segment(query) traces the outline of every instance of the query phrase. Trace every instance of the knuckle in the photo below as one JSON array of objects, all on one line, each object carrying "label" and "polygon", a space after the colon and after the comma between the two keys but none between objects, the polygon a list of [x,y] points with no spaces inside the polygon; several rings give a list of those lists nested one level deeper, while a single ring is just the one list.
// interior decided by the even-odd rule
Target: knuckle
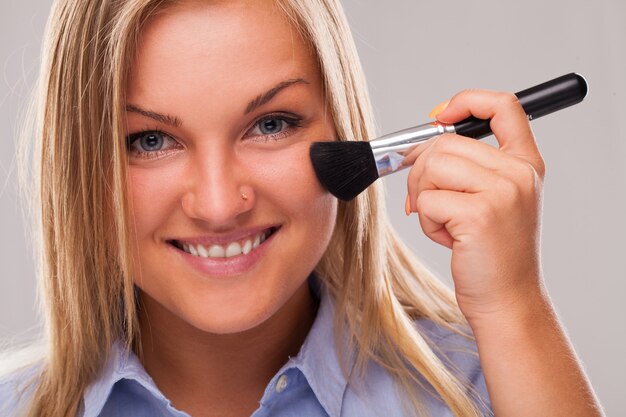
[{"label": "knuckle", "polygon": [[499,195],[506,199],[507,203],[512,206],[523,204],[527,200],[536,198],[537,195],[542,193],[540,192],[542,180],[531,163],[522,163],[515,170],[513,179],[502,177],[499,179],[496,185]]},{"label": "knuckle", "polygon": [[[524,166],[522,176],[524,185],[528,193],[534,193],[537,189],[543,178],[543,174],[538,171],[531,163],[525,163]],[[539,171],[544,168],[538,167]]]},{"label": "knuckle", "polygon": [[410,189],[411,189],[411,185],[416,183],[420,176],[420,171],[417,165],[413,165],[410,169],[407,177],[407,181],[409,188]]},{"label": "knuckle", "polygon": [[524,182],[532,181],[536,173],[534,168],[530,162],[524,161],[517,161],[512,168],[512,171],[518,179]]},{"label": "knuckle", "polygon": [[499,91],[498,96],[499,101],[505,104],[512,105],[516,106],[521,105],[517,96],[514,94],[510,92],[500,92]]},{"label": "knuckle", "polygon": [[438,163],[438,155],[435,153],[431,153],[424,163],[424,170],[427,171],[431,171]]},{"label": "knuckle", "polygon": [[469,89],[464,89],[459,91],[458,93],[454,95],[451,101],[462,100],[466,99],[465,98],[474,94],[479,91],[477,89],[467,88]]},{"label": "knuckle", "polygon": [[536,169],[535,170],[537,175],[542,179],[545,177],[546,171],[546,165],[544,160],[542,156],[540,154],[537,159],[536,165]]},{"label": "knuckle", "polygon": [[499,108],[501,109],[508,108],[521,108],[522,107],[517,96],[515,94],[508,92],[496,92],[494,97],[493,108],[495,110]]},{"label": "knuckle", "polygon": [[463,90],[462,89],[462,94],[474,94],[483,91],[477,88],[468,88]]},{"label": "knuckle", "polygon": [[419,193],[416,200],[416,207],[418,211],[418,212],[422,213],[424,211],[427,204],[428,194],[427,190],[426,190]]},{"label": "knuckle", "polygon": [[433,152],[425,162],[425,171],[433,171],[437,170],[440,166],[445,166],[449,158],[448,154],[441,152]]},{"label": "knuckle", "polygon": [[452,144],[454,143],[457,136],[453,134],[446,133],[438,137],[436,141],[434,142],[433,146],[435,150],[443,150],[450,149],[451,146],[455,146]]},{"label": "knuckle", "polygon": [[512,203],[517,203],[522,199],[523,193],[519,185],[515,182],[507,178],[501,177],[498,181],[498,188],[501,194],[507,198],[507,200],[514,202]]},{"label": "knuckle", "polygon": [[534,182],[537,175],[537,173],[534,167],[529,163],[525,163],[521,166],[523,166],[523,172],[524,178],[526,182]]}]

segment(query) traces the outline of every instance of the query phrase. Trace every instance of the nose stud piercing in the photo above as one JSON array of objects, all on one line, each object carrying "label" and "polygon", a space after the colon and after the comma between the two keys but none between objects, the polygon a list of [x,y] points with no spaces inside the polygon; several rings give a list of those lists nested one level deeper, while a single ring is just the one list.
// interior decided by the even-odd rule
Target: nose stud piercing
[{"label": "nose stud piercing", "polygon": [[241,198],[245,201],[249,200],[248,199],[248,196],[244,193],[241,193]]}]

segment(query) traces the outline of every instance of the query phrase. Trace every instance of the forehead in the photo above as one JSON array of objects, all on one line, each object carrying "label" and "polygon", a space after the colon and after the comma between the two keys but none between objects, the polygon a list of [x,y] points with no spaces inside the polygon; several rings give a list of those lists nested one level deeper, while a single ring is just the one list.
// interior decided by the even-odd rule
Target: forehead
[{"label": "forehead", "polygon": [[[313,83],[320,77],[317,62],[311,49],[281,9],[272,1],[228,1],[220,2],[192,1],[179,2],[160,11],[149,20],[143,29],[138,43],[136,59],[132,66],[129,95],[155,89],[155,85],[177,85],[181,94],[204,87],[210,88],[212,97],[221,94],[230,94],[251,89],[258,90],[259,84],[272,85],[285,79],[297,77],[308,77]],[[198,80],[202,80],[203,87],[196,84]]]}]

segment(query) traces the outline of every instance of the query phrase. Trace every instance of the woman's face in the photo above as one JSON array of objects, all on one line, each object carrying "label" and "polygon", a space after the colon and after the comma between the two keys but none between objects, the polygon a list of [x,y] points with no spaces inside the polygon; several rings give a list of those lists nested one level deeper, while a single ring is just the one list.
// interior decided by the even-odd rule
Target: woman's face
[{"label": "woman's face", "polygon": [[313,54],[281,12],[270,1],[226,2],[185,2],[164,10],[151,19],[142,33],[127,92],[127,119],[129,147],[129,181],[136,245],[135,281],[145,295],[175,317],[207,333],[232,333],[250,329],[268,319],[306,288],[306,278],[319,261],[330,239],[336,215],[337,201],[319,186],[309,161],[308,150],[312,141],[335,140],[334,126],[323,97],[321,76]]}]

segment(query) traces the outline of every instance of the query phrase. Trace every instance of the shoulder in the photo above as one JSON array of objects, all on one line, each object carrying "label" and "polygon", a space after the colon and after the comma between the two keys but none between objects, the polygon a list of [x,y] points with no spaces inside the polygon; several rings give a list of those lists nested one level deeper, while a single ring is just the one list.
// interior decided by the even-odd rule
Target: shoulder
[{"label": "shoulder", "polygon": [[4,373],[0,377],[0,415],[5,416],[18,416],[24,411],[33,393],[37,383],[41,367],[41,363],[35,363]]},{"label": "shoulder", "polygon": [[428,319],[417,319],[415,324],[419,332],[427,341],[437,356],[448,369],[458,378],[460,382],[466,385],[468,395],[474,398],[486,414],[490,416],[491,405],[476,343],[471,328],[466,325],[450,325],[452,329]]},{"label": "shoulder", "polygon": [[471,330],[469,326],[455,325],[448,325],[452,328],[436,323],[429,319],[422,318],[415,321],[415,325],[418,331],[437,355],[447,366],[456,368],[469,377],[472,373],[481,372],[480,362],[476,343]]},{"label": "shoulder", "polygon": [[[489,415],[491,407],[478,355],[477,348],[470,329],[458,326],[452,326],[456,331],[427,319],[418,319],[414,323],[418,331],[441,361],[467,388],[467,395],[475,399],[485,415]],[[344,415],[353,415],[368,416],[372,415],[405,416],[405,409],[398,404],[407,403],[404,395],[398,388],[396,381],[385,367],[373,362],[368,365],[366,374],[357,381],[352,380],[346,392],[344,404]],[[420,400],[428,415],[447,416],[452,416],[450,409],[442,402],[429,395],[432,388],[419,373],[415,378],[421,382],[418,390],[422,396]]]}]

